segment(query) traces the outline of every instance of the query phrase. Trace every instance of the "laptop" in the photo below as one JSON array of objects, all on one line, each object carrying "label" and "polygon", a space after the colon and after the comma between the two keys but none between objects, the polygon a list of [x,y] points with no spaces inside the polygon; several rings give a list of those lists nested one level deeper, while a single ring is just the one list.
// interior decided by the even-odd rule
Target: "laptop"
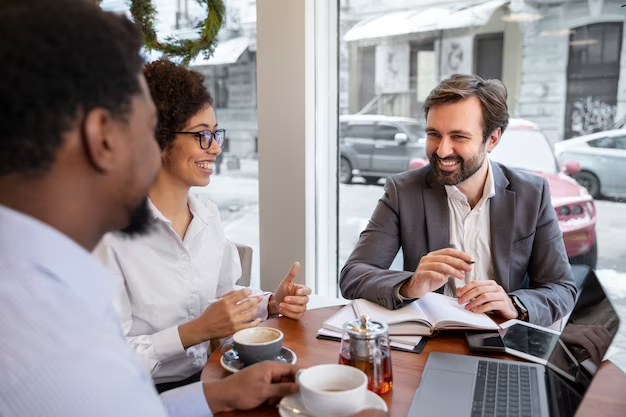
[{"label": "laptop", "polygon": [[[509,416],[524,417],[570,417],[574,415],[619,327],[619,318],[595,274],[590,270],[579,289],[577,302],[560,336],[548,348],[550,353],[546,365],[435,352],[429,354],[420,385],[413,400],[408,416],[451,417]],[[582,340],[581,334],[590,331],[601,335],[593,345],[586,344],[588,350],[579,345],[578,341]]]}]

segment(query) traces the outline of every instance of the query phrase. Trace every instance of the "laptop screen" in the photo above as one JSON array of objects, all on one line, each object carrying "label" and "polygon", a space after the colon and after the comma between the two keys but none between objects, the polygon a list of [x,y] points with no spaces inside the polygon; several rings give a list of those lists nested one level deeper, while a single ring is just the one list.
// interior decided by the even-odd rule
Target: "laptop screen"
[{"label": "laptop screen", "polygon": [[553,415],[567,415],[567,410],[576,410],[599,367],[619,327],[619,318],[595,274],[590,272],[581,286],[576,304],[560,336],[549,357],[547,366],[548,380],[548,395],[553,407]]}]

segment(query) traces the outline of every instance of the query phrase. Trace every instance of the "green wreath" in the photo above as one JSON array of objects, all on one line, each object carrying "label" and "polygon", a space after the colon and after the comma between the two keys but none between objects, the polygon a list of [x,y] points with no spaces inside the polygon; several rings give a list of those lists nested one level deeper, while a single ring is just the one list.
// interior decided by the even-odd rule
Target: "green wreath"
[{"label": "green wreath", "polygon": [[[225,10],[224,0],[196,0],[199,4],[207,7],[207,18],[196,26],[200,35],[197,40],[185,39],[177,39],[172,36],[167,37],[164,41],[158,41],[154,26],[154,19],[157,11],[150,0],[132,0],[130,6],[130,12],[142,33],[146,49],[160,51],[169,56],[182,58],[181,62],[186,65],[201,52],[207,60],[213,55],[217,42],[217,35],[224,22]],[[95,0],[99,5],[102,0]]]}]

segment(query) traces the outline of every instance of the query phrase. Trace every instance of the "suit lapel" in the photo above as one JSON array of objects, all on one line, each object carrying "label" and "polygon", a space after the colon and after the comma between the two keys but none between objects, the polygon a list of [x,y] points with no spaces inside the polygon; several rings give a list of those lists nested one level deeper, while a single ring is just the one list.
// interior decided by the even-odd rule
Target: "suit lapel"
[{"label": "suit lapel", "polygon": [[509,280],[510,262],[512,254],[512,243],[514,229],[515,213],[515,203],[516,193],[507,189],[509,182],[497,163],[492,163],[492,170],[494,177],[495,189],[495,194],[490,201],[490,226],[492,262],[496,279],[505,290],[509,292]]},{"label": "suit lapel", "polygon": [[426,180],[429,185],[423,189],[424,213],[425,213],[428,244],[429,251],[433,251],[449,247],[450,243],[449,220],[449,209],[447,201],[447,194],[444,187],[435,180],[434,175],[431,170]]}]

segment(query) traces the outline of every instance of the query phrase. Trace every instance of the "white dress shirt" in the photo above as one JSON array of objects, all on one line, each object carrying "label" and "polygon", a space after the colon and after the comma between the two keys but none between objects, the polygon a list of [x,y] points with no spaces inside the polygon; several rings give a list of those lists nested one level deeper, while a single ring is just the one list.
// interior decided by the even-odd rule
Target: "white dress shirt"
[{"label": "white dress shirt", "polygon": [[455,248],[471,255],[473,260],[472,271],[465,274],[465,281],[450,277],[444,289],[444,294],[449,296],[456,297],[456,289],[474,280],[483,280],[495,278],[491,254],[490,225],[490,200],[495,194],[495,185],[490,161],[488,161],[488,170],[482,196],[473,209],[471,208],[467,198],[456,186],[445,186],[449,211],[450,235],[450,242]]},{"label": "white dress shirt", "polygon": [[134,417],[139,416],[162,417],[166,415],[180,417],[211,416],[200,382],[165,393],[160,401],[150,378],[124,340],[118,320],[111,304],[112,290],[110,275],[88,252],[57,230],[33,218],[0,205],[0,356],[0,416],[41,417]]},{"label": "white dress shirt", "polygon": [[[208,341],[184,350],[178,331],[178,326],[199,317],[207,307],[210,300],[240,287],[235,285],[242,272],[237,249],[224,235],[217,206],[209,201],[204,202],[189,194],[189,206],[193,217],[182,240],[170,223],[150,201],[149,207],[155,222],[153,231],[147,235],[130,239],[117,234],[107,234],[93,252],[117,278],[117,289],[114,304],[122,323],[123,330],[129,344],[143,359],[155,382],[162,383],[183,380],[200,371],[207,361]],[[266,319],[269,295],[265,295],[257,316]]]}]

